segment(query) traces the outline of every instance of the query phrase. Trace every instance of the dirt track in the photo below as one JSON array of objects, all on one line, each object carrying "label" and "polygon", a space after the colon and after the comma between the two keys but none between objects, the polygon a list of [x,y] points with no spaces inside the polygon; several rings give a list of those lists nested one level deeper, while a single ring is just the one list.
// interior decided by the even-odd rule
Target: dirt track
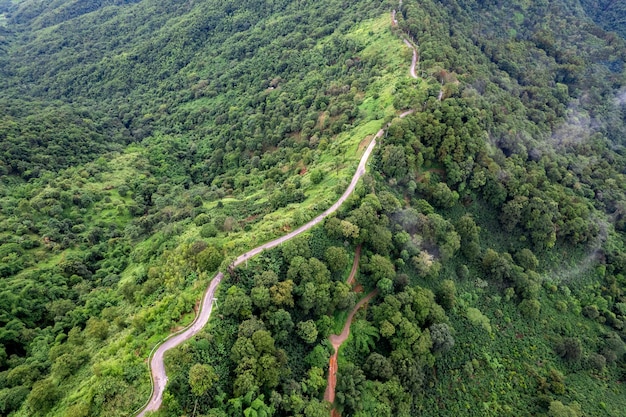
[{"label": "dirt track", "polygon": [[[220,271],[212,280],[204,296],[199,313],[191,326],[179,333],[172,335],[157,348],[150,360],[150,366],[153,383],[153,392],[147,406],[138,413],[136,417],[143,417],[146,412],[158,410],[162,401],[162,397],[168,379],[165,371],[164,358],[165,352],[181,344],[196,335],[206,324],[210,317],[215,292],[223,276]],[[277,246],[310,229],[318,224],[326,217],[337,210],[346,199],[350,196],[359,180],[366,171],[366,164],[376,144],[376,140],[384,134],[384,130],[380,129],[370,144],[362,157],[350,184],[344,193],[333,205],[311,221],[286,235],[264,244],[245,253],[237,258],[230,266],[235,267],[263,251]]]},{"label": "dirt track", "polygon": [[355,252],[355,256],[352,268],[349,276],[346,282],[349,286],[351,286],[355,283],[355,279],[358,268],[359,260],[360,260],[361,248],[361,244],[359,244],[356,249]]},{"label": "dirt track", "polygon": [[329,339],[335,351],[330,360],[328,378],[328,382],[324,397],[324,400],[333,403],[335,398],[336,378],[337,368],[338,370],[337,361],[338,349],[348,337],[353,318],[357,311],[366,303],[378,293],[377,289],[368,294],[358,302],[348,316],[345,324],[340,335],[329,335]]}]

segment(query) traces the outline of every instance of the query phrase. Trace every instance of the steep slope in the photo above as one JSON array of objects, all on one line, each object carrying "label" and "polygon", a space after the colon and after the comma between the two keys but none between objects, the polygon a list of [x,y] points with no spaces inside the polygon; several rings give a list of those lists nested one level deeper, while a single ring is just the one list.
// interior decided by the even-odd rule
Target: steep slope
[{"label": "steep slope", "polygon": [[[625,322],[624,167],[622,85],[623,42],[593,25],[576,2],[404,1],[396,15],[397,25],[419,47],[419,81],[396,84],[395,108],[417,107],[415,114],[393,121],[374,157],[372,175],[352,203],[320,230],[235,271],[223,284],[221,316],[191,343],[169,357],[171,402],[162,413],[200,412],[209,413],[263,412],[276,415],[328,415],[328,404],[320,402],[328,358],[334,352],[323,340],[342,326],[351,301],[340,296],[339,277],[325,272],[336,264],[339,242],[364,245],[363,275],[366,290],[381,290],[338,356],[337,405],[344,415],[620,415],[624,407]],[[193,377],[200,368],[215,377],[200,390]],[[267,368],[266,363],[276,364],[278,375]]]},{"label": "steep slope", "polygon": [[[312,1],[24,1],[0,4],[0,101],[0,415],[128,415],[148,397],[149,381],[145,359],[154,343],[193,320],[195,304],[216,270],[232,263],[232,257],[297,228],[328,208],[346,188],[368,139],[389,122],[390,127],[372,156],[371,172],[339,211],[321,227],[233,271],[221,285],[216,319],[200,335],[165,358],[170,378],[161,415],[225,414],[326,415],[329,406],[322,401],[330,348],[323,340],[340,326],[355,301],[342,281],[351,247],[363,245],[361,273],[366,291],[379,290],[338,356],[337,406],[344,415],[518,415],[523,414],[618,415],[626,408],[624,387],[626,302],[626,177],[625,43],[605,29],[620,30],[618,2],[546,1],[405,0],[401,3]],[[402,37],[416,45],[415,79],[408,77],[412,56]],[[417,110],[401,119],[396,116],[408,108]],[[393,28],[389,10],[397,8]]]},{"label": "steep slope", "polygon": [[626,6],[623,2],[612,0],[603,0],[597,1],[585,0],[581,0],[581,5],[589,16],[601,27],[605,30],[615,32],[626,38]]},{"label": "steep slope", "polygon": [[[175,3],[106,4],[66,16],[58,10],[73,10],[68,2],[54,2],[45,13],[27,11],[41,3],[24,1],[8,17],[10,37],[4,60],[3,94],[7,108],[3,122],[2,216],[0,220],[2,314],[0,338],[0,410],[7,414],[19,410],[18,415],[51,414],[126,415],[143,401],[150,386],[144,358],[153,344],[180,323],[188,323],[198,296],[227,254],[240,253],[307,221],[330,205],[355,168],[360,140],[378,130],[384,118],[393,113],[388,72],[379,60],[390,36],[381,36],[383,24],[370,25],[364,34],[354,23],[378,9],[367,2],[346,7],[319,3],[265,6],[201,2],[183,10]],[[175,46],[195,24],[208,32]],[[401,44],[384,52],[402,63]],[[136,55],[125,69],[119,63],[131,52]],[[210,16],[219,24],[214,35]]]}]

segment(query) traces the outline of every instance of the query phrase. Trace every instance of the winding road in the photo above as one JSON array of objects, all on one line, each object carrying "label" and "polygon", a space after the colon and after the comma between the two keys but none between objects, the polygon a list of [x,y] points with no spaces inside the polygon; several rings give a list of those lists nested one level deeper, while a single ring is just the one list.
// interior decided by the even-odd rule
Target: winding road
[{"label": "winding road", "polygon": [[[212,280],[202,300],[198,314],[190,326],[180,332],[173,334],[159,345],[150,357],[150,367],[153,384],[153,389],[151,397],[146,406],[137,413],[137,417],[143,417],[146,412],[159,410],[162,400],[162,396],[167,383],[167,377],[164,362],[164,356],[167,351],[190,339],[204,327],[210,318],[215,292],[224,275],[220,271]],[[312,228],[320,223],[329,215],[337,210],[353,192],[360,178],[365,174],[367,162],[376,144],[376,140],[384,135],[385,129],[380,129],[367,148],[361,159],[349,186],[340,198],[329,208],[308,223],[285,235],[251,250],[236,258],[230,267],[235,267],[265,250],[275,247]],[[412,112],[404,112],[401,117]]]},{"label": "winding road", "polygon": [[167,381],[167,377],[164,362],[164,354],[169,350],[183,343],[195,335],[205,326],[209,319],[212,311],[214,295],[217,288],[223,277],[223,273],[219,272],[212,280],[201,302],[197,316],[190,326],[180,332],[170,335],[162,344],[155,346],[156,350],[152,349],[154,353],[150,356],[150,367],[153,384],[153,389],[151,397],[147,405],[136,415],[140,417],[144,416],[146,412],[158,410],[162,401],[162,397]]},{"label": "winding road", "polygon": [[416,73],[416,69],[417,61],[418,57],[417,50],[411,43],[408,39],[404,38],[404,42],[408,47],[412,49],[413,53],[411,66],[410,69],[410,74],[412,78],[417,79],[418,77]]},{"label": "winding road", "polygon": [[[412,78],[417,79],[418,77],[416,73],[416,69],[417,63],[419,58],[417,50],[413,45],[407,38],[403,38],[404,42],[408,47],[412,49],[413,53],[412,62],[410,70],[410,74]],[[398,21],[396,17],[397,11],[394,9],[391,14],[392,26],[398,26]],[[399,8],[403,7],[402,6],[402,0],[399,0]]]},{"label": "winding road", "polygon": [[[419,57],[417,49],[413,45],[407,38],[403,38],[404,43],[410,48],[411,48],[413,52],[412,61],[410,69],[410,74],[413,79],[419,79],[416,72],[416,68],[418,63]],[[441,82],[441,87],[438,96],[438,101],[442,101],[444,95],[443,84],[443,79]],[[392,25],[396,27],[398,23],[396,17],[396,10],[392,10]],[[402,4],[400,1],[400,6]]]},{"label": "winding road", "polygon": [[[327,381],[327,386],[324,395],[324,400],[334,404],[338,365],[337,359],[339,347],[346,341],[349,335],[350,329],[354,316],[359,309],[373,297],[377,294],[378,290],[376,289],[363,298],[356,304],[347,317],[342,332],[338,335],[330,335],[329,340],[333,346],[334,352],[329,361],[329,367]],[[355,283],[355,278],[358,268],[361,250],[361,244],[356,249],[355,256],[352,269],[346,282],[349,286]],[[340,417],[338,412],[334,407],[331,413],[331,417]]]},{"label": "winding road", "polygon": [[[200,303],[198,314],[192,323],[186,328],[167,337],[153,348],[149,357],[149,364],[152,382],[152,391],[151,396],[147,403],[134,414],[138,417],[144,417],[147,412],[156,411],[160,408],[165,388],[168,380],[164,362],[164,356],[167,351],[178,346],[196,335],[207,323],[211,314],[216,290],[224,276],[223,272],[218,272],[211,281]],[[349,185],[341,197],[329,208],[309,222],[289,233],[283,236],[259,246],[237,257],[230,266],[235,267],[265,250],[273,248],[314,227],[339,208],[353,192],[359,180],[366,173],[366,165],[378,139],[382,137],[389,123],[377,132],[362,156],[355,173]],[[343,337],[343,333],[349,334],[349,325],[355,312],[366,302],[375,295],[376,290],[362,299],[350,314],[346,323],[347,327],[338,337]],[[415,71],[417,59],[417,51],[408,40],[404,39],[405,43],[414,50],[410,73],[413,78],[417,78]],[[402,118],[414,112],[414,110],[408,110],[398,116]],[[353,268],[353,274],[357,270]]]},{"label": "winding road", "polygon": [[[337,358],[339,348],[348,337],[350,332],[350,327],[355,314],[360,308],[378,293],[378,289],[375,289],[360,300],[349,314],[347,318],[341,333],[338,335],[330,335],[329,339],[334,349],[334,353],[330,358],[327,387],[324,396],[324,400],[333,403],[335,398],[336,378],[336,374],[338,369]],[[337,412],[334,410],[333,416],[338,416]]]}]

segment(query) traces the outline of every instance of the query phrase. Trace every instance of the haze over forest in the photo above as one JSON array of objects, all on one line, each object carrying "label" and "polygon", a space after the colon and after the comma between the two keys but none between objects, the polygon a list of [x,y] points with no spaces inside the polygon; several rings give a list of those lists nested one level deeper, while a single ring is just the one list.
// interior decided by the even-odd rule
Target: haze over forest
[{"label": "haze over forest", "polygon": [[[160,340],[192,323],[212,278],[223,271],[210,321],[196,336],[164,354],[168,382],[156,416],[338,416],[625,416],[626,401],[626,3],[608,0],[316,0],[0,0],[0,416],[135,416],[146,404],[153,390],[148,357]],[[304,233],[229,268],[240,255],[304,226],[334,204],[347,190],[366,149],[373,149],[363,176],[338,210]]]}]

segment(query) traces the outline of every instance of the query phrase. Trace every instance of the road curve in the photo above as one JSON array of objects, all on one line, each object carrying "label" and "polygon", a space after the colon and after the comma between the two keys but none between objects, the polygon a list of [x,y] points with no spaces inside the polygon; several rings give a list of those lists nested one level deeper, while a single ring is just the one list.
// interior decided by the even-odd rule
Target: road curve
[{"label": "road curve", "polygon": [[[214,294],[223,277],[223,273],[219,272],[212,280],[202,300],[198,314],[190,326],[182,331],[172,335],[156,348],[150,359],[150,367],[153,384],[153,389],[151,397],[146,406],[141,411],[137,413],[137,417],[143,417],[146,412],[159,410],[162,400],[162,396],[167,383],[167,377],[164,362],[164,356],[167,351],[190,339],[200,331],[209,320],[212,309]],[[384,134],[384,129],[380,129],[367,148],[361,159],[349,186],[340,198],[329,208],[312,220],[288,234],[264,244],[247,252],[235,259],[231,266],[235,267],[265,250],[275,247],[310,229],[318,224],[326,217],[337,210],[353,192],[359,180],[366,171],[366,164],[376,144],[376,140]]]},{"label": "road curve", "polygon": [[241,255],[233,262],[232,266],[237,266],[254,256],[265,250],[273,248],[310,229],[321,222],[326,217],[337,210],[346,200],[354,190],[358,181],[364,175],[366,164],[376,144],[376,139],[380,138],[384,133],[384,129],[380,129],[375,136],[367,148],[361,159],[356,171],[349,186],[340,198],[329,208],[315,218],[304,225],[285,235],[272,241],[268,242]]},{"label": "road curve", "polygon": [[338,349],[348,337],[350,332],[350,327],[352,323],[354,316],[359,309],[373,297],[378,294],[378,289],[375,289],[364,297],[357,303],[349,314],[347,318],[341,333],[338,335],[330,335],[329,340],[334,348],[334,352],[330,359],[328,379],[327,387],[324,396],[324,400],[333,403],[335,398],[336,375],[338,368],[337,361]]},{"label": "road curve", "polygon": [[359,244],[356,248],[355,255],[352,268],[348,278],[346,282],[349,286],[351,286],[355,283],[355,279],[358,268],[360,257],[362,245],[363,244]]},{"label": "road curve", "polygon": [[[147,412],[156,411],[160,408],[164,391],[168,380],[164,363],[164,356],[167,351],[194,337],[207,323],[211,314],[215,292],[224,275],[219,271],[211,281],[200,304],[198,314],[192,323],[186,328],[171,335],[155,346],[149,358],[149,364],[153,386],[151,397],[145,406],[135,413],[136,417],[144,417]],[[334,204],[308,223],[281,237],[266,243],[243,254],[235,259],[230,267],[235,267],[265,250],[275,247],[312,228],[320,223],[323,219],[337,210],[353,192],[360,178],[365,174],[367,162],[376,144],[377,140],[383,136],[385,129],[379,129],[362,156],[351,182],[344,193]],[[415,74],[415,68],[417,57],[417,50],[405,39],[406,43],[413,49],[413,59],[411,67],[411,77],[418,78]],[[402,118],[414,112],[414,110],[408,110],[398,116]],[[370,299],[375,294],[371,293],[362,300],[358,306]],[[350,316],[348,322],[352,322]]]},{"label": "road curve", "polygon": [[220,271],[211,281],[206,291],[199,307],[199,311],[193,322],[184,330],[171,335],[161,344],[158,347],[150,357],[150,365],[151,375],[153,382],[153,388],[152,395],[148,403],[136,416],[143,417],[146,412],[158,410],[162,401],[162,397],[167,381],[167,377],[164,362],[164,356],[167,351],[179,345],[192,337],[196,334],[205,326],[209,319],[211,314],[215,292],[224,275]]},{"label": "road curve", "polygon": [[[329,368],[327,380],[327,386],[324,395],[324,401],[329,401],[331,404],[334,403],[336,383],[336,375],[338,368],[337,359],[339,346],[334,346],[334,352],[329,361]],[[359,244],[356,249],[352,268],[346,283],[351,286],[355,283],[355,279],[359,263],[362,244]],[[349,326],[348,321],[345,322],[344,327]],[[331,413],[331,417],[335,414],[335,410],[333,407],[333,413]]]},{"label": "road curve", "polygon": [[411,48],[413,52],[412,61],[410,69],[410,74],[412,78],[416,79],[418,78],[416,72],[416,67],[418,55],[417,54],[417,49],[407,40],[409,39],[404,38],[404,43],[410,48]]}]

